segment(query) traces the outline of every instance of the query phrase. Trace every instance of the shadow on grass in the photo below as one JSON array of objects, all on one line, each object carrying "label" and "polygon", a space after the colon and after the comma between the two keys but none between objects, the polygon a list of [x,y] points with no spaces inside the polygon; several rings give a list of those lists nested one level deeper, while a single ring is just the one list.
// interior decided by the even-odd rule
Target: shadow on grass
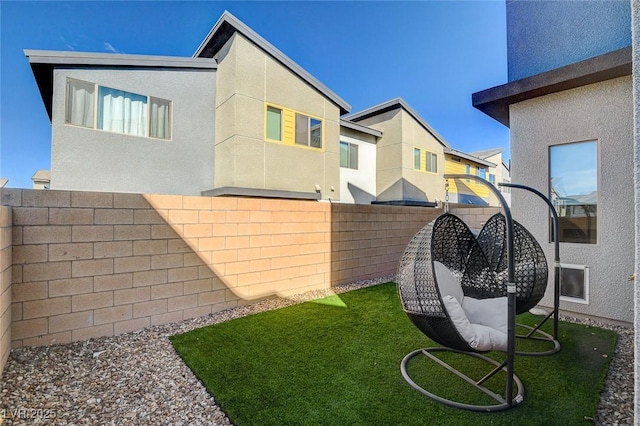
[{"label": "shadow on grass", "polygon": [[[333,300],[308,302],[205,327],[171,338],[178,353],[204,384],[235,425],[280,425],[285,424],[346,425],[396,424],[400,425],[451,424],[510,424],[529,425],[552,424],[572,425],[587,424],[595,416],[600,393],[618,335],[611,331],[563,322],[560,326],[561,352],[547,357],[516,357],[515,371],[525,384],[525,402],[512,410],[496,413],[476,413],[448,407],[430,400],[409,386],[401,376],[399,365],[405,355],[415,349],[436,345],[414,327],[402,311],[395,284],[389,283],[339,294],[340,304]],[[457,400],[476,397],[469,394],[469,387],[441,374],[433,364],[415,365],[415,372],[441,391],[454,395]],[[467,357],[451,361],[474,376],[478,368]],[[518,318],[519,322],[533,324],[541,318],[527,314]],[[504,393],[504,382],[495,381],[496,392]],[[491,353],[497,360],[505,356],[500,353]]]}]

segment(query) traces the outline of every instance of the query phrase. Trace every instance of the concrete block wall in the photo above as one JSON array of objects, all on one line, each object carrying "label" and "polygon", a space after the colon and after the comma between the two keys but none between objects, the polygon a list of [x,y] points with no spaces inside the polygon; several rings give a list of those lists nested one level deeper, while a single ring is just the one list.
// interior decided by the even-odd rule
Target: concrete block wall
[{"label": "concrete block wall", "polygon": [[11,346],[11,323],[12,319],[11,314],[12,295],[11,288],[12,252],[12,212],[10,207],[0,206],[0,373],[1,373],[8,358]]},{"label": "concrete block wall", "polygon": [[200,316],[274,295],[284,296],[362,279],[394,274],[398,260],[411,236],[438,214],[441,210],[410,207],[362,206],[304,201],[261,199],[2,189],[0,203],[12,206],[12,317],[11,338],[13,347],[69,342],[133,331],[152,325],[167,323]]},{"label": "concrete block wall", "polygon": [[450,208],[450,212],[458,216],[472,229],[480,229],[491,216],[501,211],[500,207],[490,207],[474,206],[459,204],[453,204]]}]

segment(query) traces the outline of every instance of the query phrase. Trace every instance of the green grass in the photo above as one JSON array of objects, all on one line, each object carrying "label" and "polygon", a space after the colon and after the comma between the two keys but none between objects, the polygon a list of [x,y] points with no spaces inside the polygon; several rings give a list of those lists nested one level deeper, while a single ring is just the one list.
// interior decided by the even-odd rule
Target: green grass
[{"label": "green grass", "polygon": [[[496,413],[480,413],[457,409],[434,402],[414,389],[402,378],[399,365],[404,355],[416,349],[436,345],[414,327],[402,310],[395,283],[387,283],[209,326],[170,338],[176,350],[212,394],[235,425],[450,425],[473,425],[496,424],[540,425],[544,424],[585,425],[595,416],[599,396],[618,335],[611,331],[564,322],[560,324],[561,352],[544,357],[516,357],[515,372],[525,384],[525,401],[514,409]],[[412,377],[427,389],[437,394],[473,403],[478,397],[469,388],[441,372],[433,363],[428,364],[419,359],[409,365]],[[470,375],[484,376],[483,365],[478,365],[467,357],[456,355],[449,360]],[[533,324],[541,319],[527,314],[518,318],[519,322]],[[494,379],[491,383],[499,394],[504,392],[504,381]],[[497,353],[490,355],[499,359],[505,355]]]}]

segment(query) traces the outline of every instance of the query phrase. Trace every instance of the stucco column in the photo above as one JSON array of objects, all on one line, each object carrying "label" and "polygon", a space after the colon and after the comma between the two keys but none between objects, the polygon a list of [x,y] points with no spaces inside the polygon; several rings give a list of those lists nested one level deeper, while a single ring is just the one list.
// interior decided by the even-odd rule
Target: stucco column
[{"label": "stucco column", "polygon": [[[634,192],[635,214],[635,264],[634,271],[636,279],[635,284],[640,278],[640,5],[639,0],[632,0],[631,5],[632,9],[633,81],[634,116]],[[634,416],[636,420],[640,418],[640,370],[638,366],[638,359],[640,359],[640,291],[636,283],[634,289],[635,308],[634,313],[635,343],[634,348],[634,392],[635,396],[634,407]]]}]

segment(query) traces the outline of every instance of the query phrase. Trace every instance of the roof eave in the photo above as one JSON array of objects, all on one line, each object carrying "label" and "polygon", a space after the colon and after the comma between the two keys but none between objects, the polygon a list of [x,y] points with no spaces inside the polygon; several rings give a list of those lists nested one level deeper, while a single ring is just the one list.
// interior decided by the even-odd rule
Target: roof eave
[{"label": "roof eave", "polygon": [[449,148],[444,150],[445,154],[448,154],[462,158],[472,161],[476,163],[484,165],[488,167],[497,167],[497,164],[488,161],[472,155],[464,152]]},{"label": "roof eave", "polygon": [[340,126],[348,128],[353,130],[371,135],[377,138],[383,137],[383,132],[379,130],[375,129],[356,123],[344,119],[340,119]]},{"label": "roof eave", "polygon": [[631,75],[632,69],[632,50],[630,46],[572,64],[478,92],[472,94],[472,105],[509,128],[509,106],[513,104],[543,96],[616,78]]},{"label": "roof eave", "polygon": [[435,137],[438,142],[446,148],[450,148],[450,146],[443,137],[439,134],[405,101],[402,98],[398,97],[366,109],[344,117],[345,120],[356,122],[396,109],[403,109],[407,112],[426,130]]},{"label": "roof eave", "polygon": [[226,10],[205,38],[196,51],[193,56],[212,58],[237,31],[261,49],[294,73],[334,103],[340,110],[340,115],[348,113],[352,107],[325,85],[305,70],[248,26]]}]

